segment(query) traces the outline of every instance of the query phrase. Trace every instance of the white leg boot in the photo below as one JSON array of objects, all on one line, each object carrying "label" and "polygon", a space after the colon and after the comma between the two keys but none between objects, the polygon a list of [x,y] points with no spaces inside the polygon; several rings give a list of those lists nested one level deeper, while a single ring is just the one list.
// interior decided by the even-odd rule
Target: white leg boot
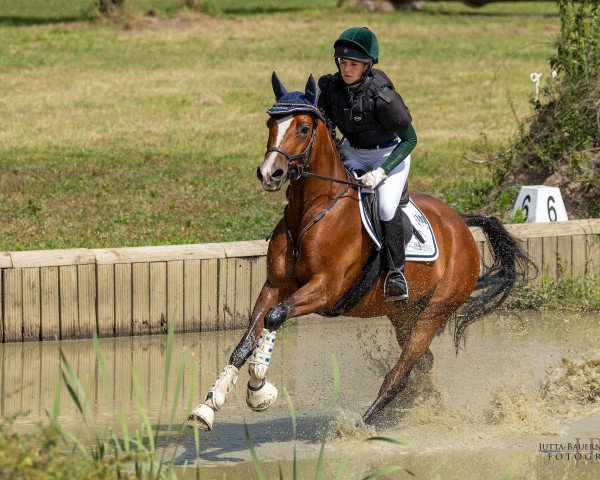
[{"label": "white leg boot", "polygon": [[201,429],[211,431],[214,418],[214,412],[219,410],[224,404],[231,390],[236,383],[238,378],[238,369],[232,365],[227,365],[220,374],[218,378],[207,394],[203,402],[193,409],[188,420],[189,425],[193,427],[194,423],[197,423]]},{"label": "white leg boot", "polygon": [[276,386],[266,379],[266,375],[272,354],[275,341],[275,332],[271,332],[267,329],[263,329],[254,352],[249,361],[249,369],[250,379],[248,383],[246,402],[249,407],[254,411],[264,411],[276,400],[278,392]]}]

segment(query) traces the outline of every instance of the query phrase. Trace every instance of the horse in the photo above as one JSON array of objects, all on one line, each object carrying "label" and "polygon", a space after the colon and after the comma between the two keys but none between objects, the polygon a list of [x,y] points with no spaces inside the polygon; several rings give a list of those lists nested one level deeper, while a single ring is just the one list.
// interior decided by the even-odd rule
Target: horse
[{"label": "horse", "polygon": [[[273,88],[277,102],[269,111],[267,149],[262,163],[257,170],[257,177],[266,191],[276,191],[288,182],[286,211],[272,233],[267,252],[267,277],[250,316],[248,328],[204,401],[194,409],[189,417],[190,426],[197,424],[204,430],[212,430],[215,412],[220,409],[237,380],[239,368],[249,359],[249,379],[246,400],[252,410],[261,411],[269,407],[277,397],[277,389],[266,376],[278,329],[288,318],[329,311],[354,284],[374,251],[375,245],[362,225],[358,205],[357,185],[349,176],[343,164],[333,137],[316,105],[316,84],[311,74],[303,92],[288,93],[273,72]],[[477,215],[459,215],[443,202],[429,195],[414,192],[409,195],[431,224],[438,243],[439,256],[434,262],[407,262],[405,272],[410,288],[410,299],[406,302],[384,301],[384,273],[346,316],[364,318],[387,316],[392,323],[401,352],[399,359],[385,377],[376,398],[361,418],[365,424],[371,424],[389,402],[406,387],[412,368],[428,371],[433,366],[433,355],[429,347],[436,334],[440,333],[450,318],[461,309],[456,321],[454,340],[457,352],[468,325],[492,311],[502,303],[516,283],[523,278],[530,260],[519,245],[496,218]],[[494,261],[488,271],[480,276],[480,252],[468,226],[480,226],[489,240]]]}]

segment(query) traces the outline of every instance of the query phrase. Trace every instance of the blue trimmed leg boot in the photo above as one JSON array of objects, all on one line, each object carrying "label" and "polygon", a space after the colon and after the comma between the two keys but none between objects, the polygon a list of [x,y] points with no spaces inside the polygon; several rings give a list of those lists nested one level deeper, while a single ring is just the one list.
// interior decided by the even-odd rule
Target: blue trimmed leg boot
[{"label": "blue trimmed leg boot", "polygon": [[392,221],[386,222],[382,222],[388,265],[388,273],[385,280],[384,289],[384,296],[387,301],[407,301],[409,293],[408,286],[404,273],[405,255],[404,232],[402,218],[397,215]]}]

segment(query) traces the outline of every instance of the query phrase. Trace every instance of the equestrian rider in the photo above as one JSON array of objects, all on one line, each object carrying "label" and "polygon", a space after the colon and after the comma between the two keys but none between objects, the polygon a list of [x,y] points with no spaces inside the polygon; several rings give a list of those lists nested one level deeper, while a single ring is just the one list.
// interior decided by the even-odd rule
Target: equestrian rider
[{"label": "equestrian rider", "polygon": [[320,92],[317,104],[332,127],[337,127],[344,137],[340,150],[345,166],[350,170],[367,172],[358,178],[362,185],[379,191],[379,213],[383,228],[383,239],[387,254],[388,268],[384,290],[386,298],[390,300],[408,299],[408,287],[404,274],[405,253],[404,235],[400,202],[407,194],[407,178],[410,166],[410,154],[416,145],[417,139],[409,110],[385,73],[371,67],[378,62],[379,50],[376,35],[365,27],[353,27],[343,32],[334,44],[334,57],[339,72],[320,77],[318,84]]}]

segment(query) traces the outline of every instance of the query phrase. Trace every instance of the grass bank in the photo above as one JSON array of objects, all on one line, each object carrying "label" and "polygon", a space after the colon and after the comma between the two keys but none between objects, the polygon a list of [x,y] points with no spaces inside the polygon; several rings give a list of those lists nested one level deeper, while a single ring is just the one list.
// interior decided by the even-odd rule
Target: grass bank
[{"label": "grass bank", "polygon": [[179,2],[129,2],[140,13],[149,5],[159,5],[159,17],[143,18],[128,29],[110,24],[79,21],[81,9],[66,0],[34,1],[26,12],[4,2],[0,9],[0,196],[1,250],[125,246],[225,241],[265,238],[281,215],[285,196],[263,192],[253,176],[266,144],[265,111],[273,102],[269,78],[274,69],[289,89],[300,89],[311,71],[316,76],[332,71],[331,45],[339,32],[351,25],[367,25],[378,34],[381,45],[381,66],[391,77],[411,108],[419,143],[413,157],[410,187],[442,197],[462,184],[475,182],[488,175],[487,169],[463,159],[497,150],[517,129],[515,118],[529,113],[530,72],[544,69],[553,50],[552,40],[559,27],[554,3],[493,5],[475,11],[459,4],[431,4],[422,12],[378,14],[335,9],[334,2],[319,2],[315,8],[275,0],[261,9],[243,8],[241,2],[223,2],[216,17],[178,11]]}]

